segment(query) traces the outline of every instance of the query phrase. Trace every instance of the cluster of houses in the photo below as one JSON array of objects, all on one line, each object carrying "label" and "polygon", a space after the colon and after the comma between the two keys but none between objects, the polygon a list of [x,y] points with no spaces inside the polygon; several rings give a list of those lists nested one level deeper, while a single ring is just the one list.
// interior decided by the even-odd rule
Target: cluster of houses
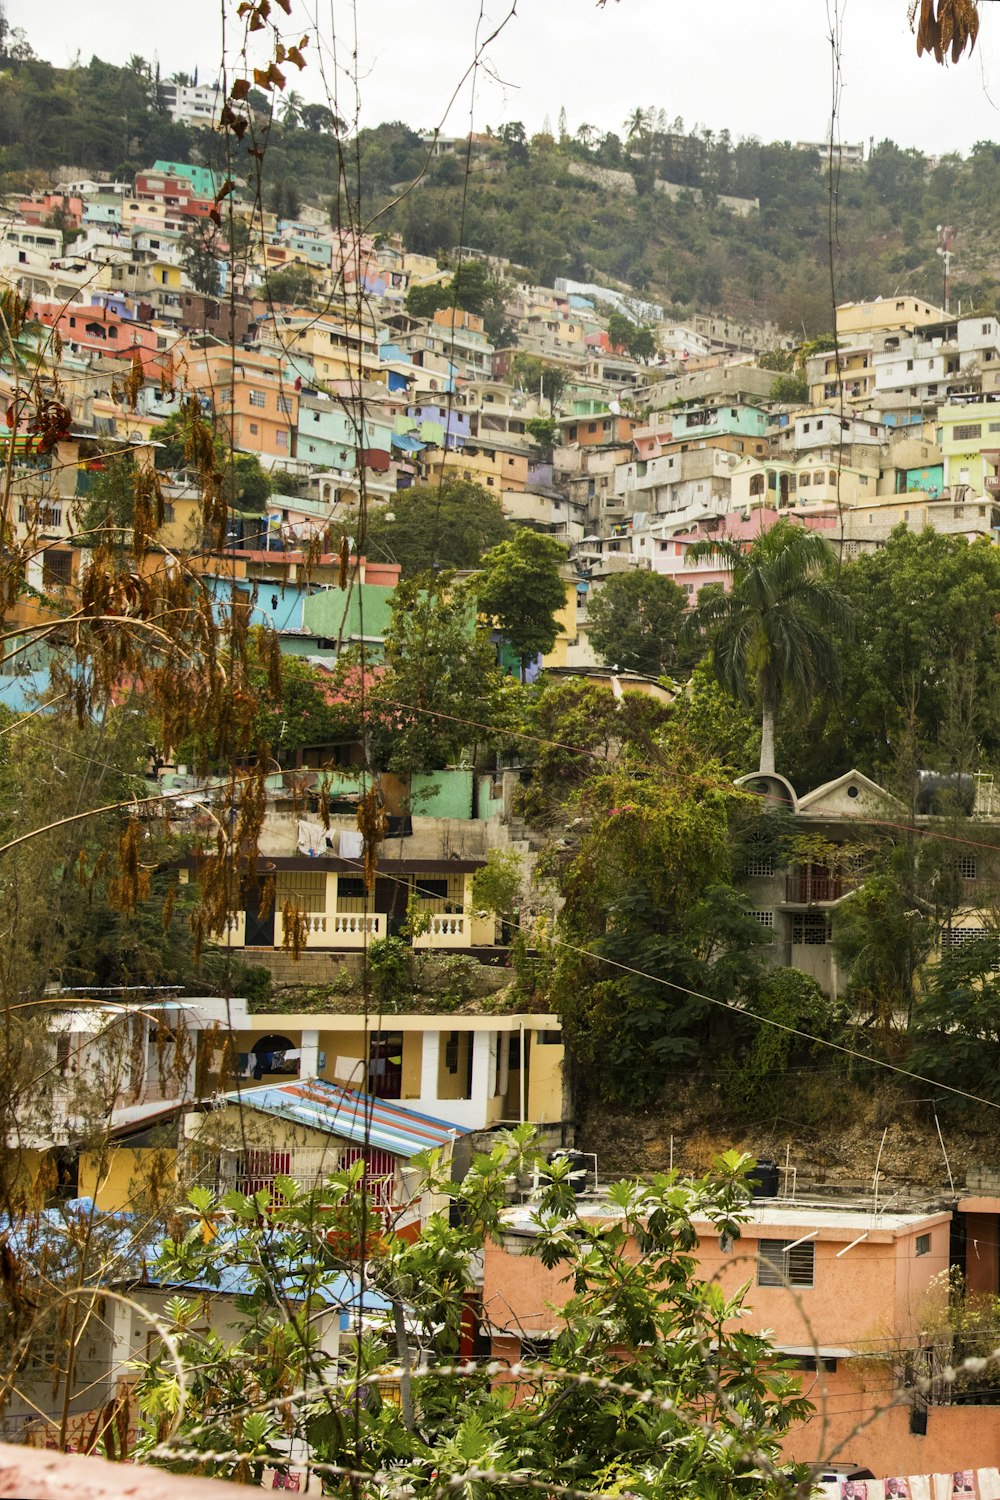
[{"label": "cluster of houses", "polygon": [[[27,337],[45,381],[57,378],[71,421],[44,453],[15,417],[25,367],[11,360],[0,383],[15,412],[0,443],[10,474],[6,523],[30,548],[30,610],[58,609],[74,596],[89,555],[77,532],[95,477],[126,450],[139,466],[155,464],[161,426],[192,397],[273,477],[265,505],[232,513],[224,539],[203,533],[197,477],[183,468],[163,473],[165,509],[153,556],[183,555],[224,602],[238,592],[254,621],[276,630],[282,651],[331,667],[348,644],[381,642],[400,568],[391,556],[350,558],[351,589],[336,587],[342,561],[325,544],[331,526],[363,496],[388,512],[398,492],[448,476],[476,481],[517,521],[567,543],[566,602],[548,670],[599,671],[588,637],[588,604],[612,573],[642,568],[672,576],[690,596],[723,576],[710,562],[688,565],[690,545],[707,536],[751,537],[783,515],[826,534],[849,554],[881,546],[895,525],[994,539],[1000,520],[1000,319],[952,314],[908,295],[838,308],[836,346],[803,355],[804,400],[783,400],[779,331],[699,313],[678,321],[616,286],[527,283],[507,264],[505,341],[492,344],[480,315],[450,308],[419,318],[406,309],[406,291],[452,275],[400,243],[341,232],[311,209],[290,221],[265,212],[240,253],[216,236],[217,293],[198,292],[191,279],[191,227],[210,222],[222,186],[205,166],[158,161],[127,183],[70,181],[9,203],[0,241],[0,280],[32,298]],[[433,1145],[457,1171],[504,1126],[532,1122],[546,1151],[573,1146],[573,1108],[559,1016],[501,1006],[506,914],[479,908],[473,882],[497,851],[532,855],[514,811],[519,767],[452,766],[412,778],[381,777],[388,827],[373,891],[366,889],[356,809],[364,790],[360,745],[307,747],[268,777],[259,877],[217,941],[284,979],[324,988],[323,1009],[256,1008],[237,998],[51,996],[52,1087],[14,1145],[25,1182],[51,1182],[52,1214],[126,1215],[150,1180],[259,1191],[288,1175],[309,1185],[363,1155],[374,1200],[414,1236],[441,1203],[414,1190],[413,1157]],[[738,1243],[701,1235],[698,1265],[730,1291],[749,1280],[748,1316],[801,1372],[820,1414],[788,1435],[789,1457],[820,1460],[836,1453],[886,1476],[993,1464],[1000,1430],[989,1383],[956,1397],[925,1338],[949,1266],[959,1266],[973,1291],[1000,1295],[1000,1178],[986,1169],[956,1188],[943,1164],[942,1193],[930,1201],[822,1200],[786,1177],[758,1197]],[[507,1360],[544,1355],[569,1289],[532,1255],[532,1184],[517,1185],[501,1239],[483,1258],[465,1352]],[[771,931],[775,963],[792,963],[838,994],[829,914],[858,872],[845,860],[784,870],[765,857],[746,872],[755,917]],[[407,925],[417,962],[478,961],[480,974],[460,996],[371,1016],[339,1004],[361,951]],[[136,1298],[159,1312],[174,1288],[153,1283],[148,1270],[124,1277],[131,1295],[90,1324],[69,1406],[84,1428],[148,1345]],[[859,821],[887,815],[887,793],[853,772],[801,796],[778,776],[747,781],[828,846],[850,845]],[[209,831],[222,789],[171,764],[156,773],[195,833]],[[43,1368],[3,1410],[6,1435],[45,1437],[52,1403]],[[984,931],[989,872],[979,850],[962,857],[965,902],[948,940]],[[46,650],[26,640],[0,690],[7,706],[27,707],[46,681]],[[348,1286],[330,1319],[330,1348],[385,1312],[376,1294]],[[655,329],[656,354],[640,361],[610,342],[611,310]],[[300,305],[274,302],[267,279],[292,267],[309,278]],[[612,1216],[596,1162],[578,1202],[585,1216]],[[234,1321],[239,1288],[202,1290],[221,1327]],[[974,788],[974,813],[993,826],[993,785]],[[213,109],[211,99],[180,99],[176,108]]]}]

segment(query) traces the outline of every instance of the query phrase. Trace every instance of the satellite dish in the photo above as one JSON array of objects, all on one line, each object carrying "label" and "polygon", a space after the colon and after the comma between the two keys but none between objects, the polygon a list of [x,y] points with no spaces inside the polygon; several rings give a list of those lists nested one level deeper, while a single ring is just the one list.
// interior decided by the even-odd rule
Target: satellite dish
[{"label": "satellite dish", "polygon": [[609,409],[610,413],[616,416],[620,414],[621,410],[620,404],[616,401],[612,401],[609,405]]}]

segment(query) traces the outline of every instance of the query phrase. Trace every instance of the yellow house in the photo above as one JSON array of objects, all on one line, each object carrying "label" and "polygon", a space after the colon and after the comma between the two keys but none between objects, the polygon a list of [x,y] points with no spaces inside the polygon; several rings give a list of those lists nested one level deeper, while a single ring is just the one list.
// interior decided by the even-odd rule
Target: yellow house
[{"label": "yellow house", "polygon": [[838,341],[850,341],[875,333],[920,327],[925,324],[947,321],[949,315],[942,309],[911,295],[881,298],[872,301],[844,303],[836,307],[836,328]]},{"label": "yellow house", "polygon": [[389,374],[379,361],[379,343],[374,321],[342,319],[328,313],[319,318],[310,313],[288,320],[264,319],[261,324],[261,339],[279,346],[295,368],[307,376],[312,371],[320,384],[351,381],[355,386],[360,378],[385,384]]},{"label": "yellow house", "polygon": [[501,447],[480,437],[468,440],[462,448],[455,450],[428,450],[421,465],[421,475],[425,483],[437,484],[444,474],[473,481],[500,494],[504,491],[525,492],[528,483],[529,453],[518,449]]},{"label": "yellow house", "polygon": [[447,1012],[394,1013],[382,1018],[381,1026],[366,1028],[361,1017],[351,1013],[256,1013],[230,1035],[208,1031],[201,1039],[200,1075],[223,1088],[287,1083],[290,1078],[316,1078],[327,1084],[368,1093],[475,1131],[526,1121],[547,1127],[562,1125],[569,1113],[564,1076],[565,1052],[559,1019],[551,1013],[472,1014]]}]

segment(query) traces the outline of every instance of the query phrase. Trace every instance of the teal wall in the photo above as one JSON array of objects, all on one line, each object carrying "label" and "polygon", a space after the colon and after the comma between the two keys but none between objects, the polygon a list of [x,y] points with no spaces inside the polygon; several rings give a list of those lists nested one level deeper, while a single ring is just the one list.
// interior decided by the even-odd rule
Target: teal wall
[{"label": "teal wall", "polygon": [[389,625],[393,590],[383,585],[355,584],[347,590],[329,589],[309,596],[304,600],[303,619],[304,629],[311,634],[335,639],[339,637],[346,643],[353,637],[383,639]]},{"label": "teal wall", "polygon": [[410,812],[416,816],[430,816],[446,818],[470,819],[472,815],[473,797],[473,770],[464,768],[445,770],[423,774],[414,774],[411,778]]}]

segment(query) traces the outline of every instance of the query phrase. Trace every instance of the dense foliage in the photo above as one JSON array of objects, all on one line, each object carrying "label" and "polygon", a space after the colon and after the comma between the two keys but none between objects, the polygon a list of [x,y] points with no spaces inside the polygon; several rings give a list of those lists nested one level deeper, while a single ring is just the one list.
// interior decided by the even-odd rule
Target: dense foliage
[{"label": "dense foliage", "polygon": [[[474,1259],[487,1243],[502,1244],[506,1180],[531,1167],[531,1131],[522,1127],[476,1158],[463,1180],[455,1182],[435,1159],[422,1161],[430,1183],[454,1208],[432,1216],[415,1241],[374,1219],[356,1169],[332,1173],[327,1186],[305,1194],[288,1178],[252,1198],[194,1190],[192,1228],[165,1243],[152,1274],[157,1282],[179,1289],[167,1308],[173,1342],[144,1365],[137,1388],[145,1419],[141,1449],[152,1461],[258,1483],[265,1463],[282,1470],[303,1438],[328,1494],[383,1493],[404,1486],[413,1496],[439,1495],[442,1485],[485,1498],[507,1494],[522,1481],[674,1500],[697,1486],[723,1500],[761,1500],[784,1490],[778,1447],[782,1432],[812,1409],[765,1339],[738,1329],[742,1292],[731,1298],[697,1276],[695,1218],[708,1220],[714,1233],[737,1237],[748,1199],[745,1159],[729,1153],[705,1179],[684,1183],[671,1174],[609,1187],[613,1218],[600,1220],[582,1213],[567,1176],[568,1165],[538,1166],[542,1191],[532,1211],[531,1253],[565,1277],[559,1331],[543,1364],[528,1363],[520,1373],[518,1401],[487,1370],[455,1369],[462,1292],[472,1290]],[[366,1282],[394,1311],[351,1352],[336,1360],[322,1344],[322,1320],[344,1304],[344,1277],[357,1295],[357,1247],[366,1246]],[[186,1282],[198,1287],[243,1286],[244,1323],[235,1337],[224,1338],[197,1315],[198,1298],[182,1295]],[[421,1356],[412,1369],[399,1335],[404,1312]],[[381,1398],[379,1376],[400,1387],[399,1404]],[[179,1405],[178,1365],[188,1374],[185,1404]]]}]

